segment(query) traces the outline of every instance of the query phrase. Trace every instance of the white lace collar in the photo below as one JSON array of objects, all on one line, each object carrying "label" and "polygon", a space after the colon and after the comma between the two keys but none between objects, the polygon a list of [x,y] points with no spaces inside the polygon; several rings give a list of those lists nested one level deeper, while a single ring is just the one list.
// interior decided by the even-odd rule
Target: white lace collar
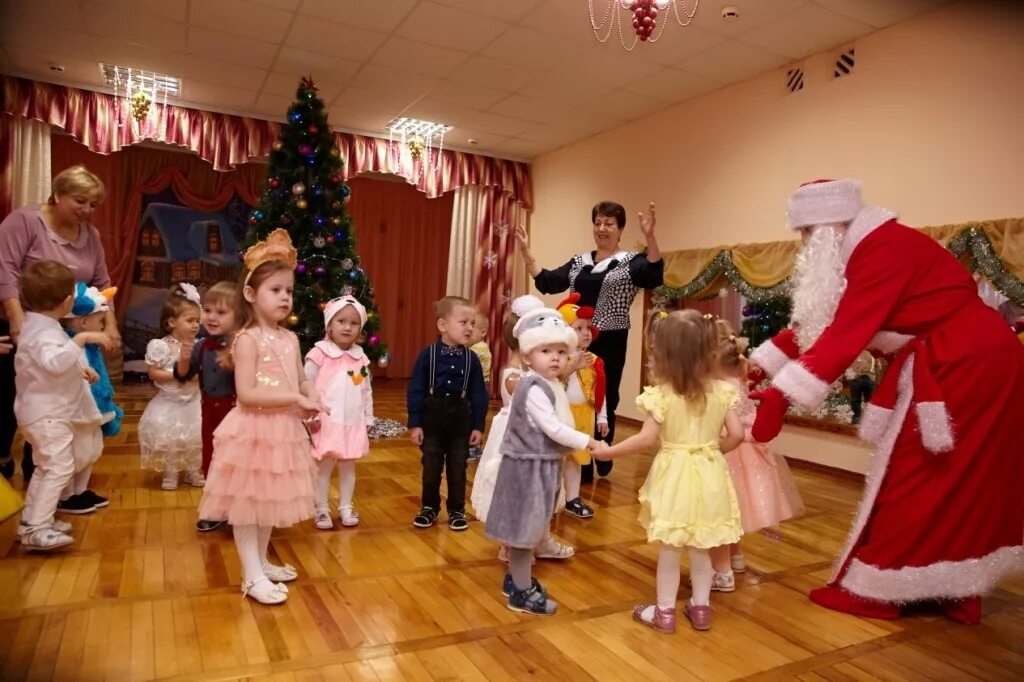
[{"label": "white lace collar", "polygon": [[333,342],[329,340],[322,340],[315,343],[315,347],[319,349],[328,357],[332,359],[337,359],[347,355],[356,360],[362,359],[365,355],[363,349],[357,344],[353,344],[350,349],[344,350],[339,347]]},{"label": "white lace collar", "polygon": [[608,269],[613,261],[623,261],[630,253],[626,251],[619,251],[595,264],[594,259],[594,252],[587,252],[582,255],[582,261],[584,266],[593,266],[592,272],[599,274]]}]

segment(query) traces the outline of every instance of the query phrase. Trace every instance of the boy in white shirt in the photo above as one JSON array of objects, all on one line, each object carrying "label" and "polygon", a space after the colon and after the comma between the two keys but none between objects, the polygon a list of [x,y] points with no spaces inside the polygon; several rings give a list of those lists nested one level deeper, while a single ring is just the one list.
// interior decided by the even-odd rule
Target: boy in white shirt
[{"label": "boy in white shirt", "polygon": [[27,312],[15,356],[16,388],[15,413],[19,426],[34,449],[37,468],[28,488],[18,534],[25,549],[47,551],[72,543],[71,524],[53,519],[62,492],[78,471],[95,461],[102,449],[101,417],[87,385],[99,377],[87,364],[83,348],[86,343],[109,346],[108,337],[102,333],[81,333],[70,339],[58,322],[71,311],[76,280],[67,266],[51,261],[38,261],[28,266],[20,277],[21,297]]}]

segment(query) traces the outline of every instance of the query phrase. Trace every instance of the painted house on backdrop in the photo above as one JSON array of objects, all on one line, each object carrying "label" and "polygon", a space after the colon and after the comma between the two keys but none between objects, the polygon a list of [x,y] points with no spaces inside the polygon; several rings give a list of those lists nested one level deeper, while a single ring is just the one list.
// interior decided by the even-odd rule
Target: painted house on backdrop
[{"label": "painted house on backdrop", "polygon": [[198,211],[179,205],[155,202],[148,205],[140,220],[139,240],[126,319],[125,342],[135,371],[146,369],[134,367],[144,357],[146,342],[163,334],[158,329],[159,314],[169,288],[175,283],[186,282],[194,284],[202,291],[219,281],[236,279],[240,265],[237,253],[238,244],[222,213]]}]

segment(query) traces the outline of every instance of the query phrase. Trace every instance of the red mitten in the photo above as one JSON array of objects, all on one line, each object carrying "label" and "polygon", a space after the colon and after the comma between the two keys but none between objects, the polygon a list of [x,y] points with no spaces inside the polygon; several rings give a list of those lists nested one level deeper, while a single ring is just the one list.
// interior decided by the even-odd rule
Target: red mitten
[{"label": "red mitten", "polygon": [[788,400],[780,390],[773,386],[765,390],[751,393],[749,397],[753,400],[759,401],[755,421],[751,430],[751,435],[757,442],[766,443],[777,437],[781,431],[789,404]]},{"label": "red mitten", "polygon": [[767,378],[767,373],[762,369],[760,367],[754,366],[749,372],[747,376],[748,388],[753,388],[757,386]]}]

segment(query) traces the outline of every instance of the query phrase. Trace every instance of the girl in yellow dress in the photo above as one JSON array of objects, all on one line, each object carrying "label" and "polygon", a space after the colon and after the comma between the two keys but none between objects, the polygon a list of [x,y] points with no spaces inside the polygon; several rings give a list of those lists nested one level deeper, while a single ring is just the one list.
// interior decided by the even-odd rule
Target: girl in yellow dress
[{"label": "girl in yellow dress", "polygon": [[731,385],[713,378],[718,337],[714,324],[692,309],[669,313],[657,312],[651,316],[646,333],[651,359],[650,375],[657,385],[646,387],[637,400],[637,406],[647,414],[640,433],[594,456],[602,460],[659,447],[639,496],[641,524],[646,528],[649,541],[660,543],[657,573],[657,603],[635,606],[632,618],[662,633],[672,633],[676,628],[675,604],[680,580],[680,556],[683,549],[688,551],[693,594],[682,610],[695,630],[710,629],[710,595],[713,571],[708,549],[737,542],[742,534],[737,498],[723,454],[742,443],[744,431],[736,410],[739,395]]}]

